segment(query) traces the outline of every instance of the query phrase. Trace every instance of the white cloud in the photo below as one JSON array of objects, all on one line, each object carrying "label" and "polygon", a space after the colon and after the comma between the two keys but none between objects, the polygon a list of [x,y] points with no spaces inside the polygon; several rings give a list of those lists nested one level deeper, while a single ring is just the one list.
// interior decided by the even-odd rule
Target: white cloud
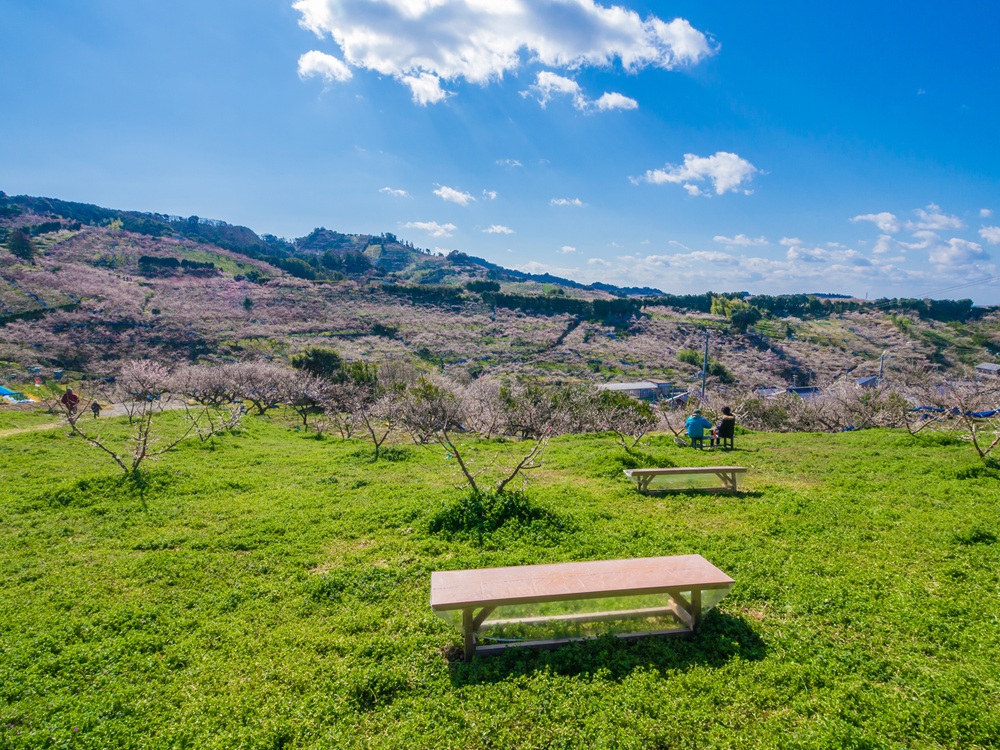
[{"label": "white cloud", "polygon": [[528,90],[522,92],[522,96],[534,95],[543,110],[554,95],[564,95],[569,96],[573,99],[574,105],[577,109],[586,109],[588,102],[579,86],[574,80],[558,75],[549,71],[543,71],[538,73],[535,84],[531,85]]},{"label": "white cloud", "polygon": [[808,248],[800,246],[791,246],[786,252],[786,257],[789,262],[824,263],[839,264],[843,266],[868,266],[872,265],[871,261],[861,253],[849,248],[838,246],[831,249],[825,248]]},{"label": "white cloud", "polygon": [[501,234],[510,235],[516,233],[512,229],[506,226],[494,224],[487,228],[481,231],[485,233],[494,234]]},{"label": "white cloud", "polygon": [[[970,266],[937,267],[932,270],[906,268],[904,258],[880,257],[873,260],[850,248],[829,246],[804,248],[799,244],[788,245],[811,255],[810,259],[782,257],[778,258],[713,251],[686,251],[673,254],[625,255],[582,264],[576,269],[563,269],[532,262],[532,271],[538,273],[548,272],[586,282],[601,281],[626,286],[637,285],[657,287],[668,292],[681,293],[711,289],[749,289],[765,293],[801,293],[804,288],[828,289],[863,296],[868,289],[892,296],[912,296],[916,284],[922,287],[947,281],[967,280]],[[995,273],[990,264],[976,263],[972,268],[978,272]]]},{"label": "white cloud", "polygon": [[489,190],[482,190],[482,195],[485,200],[495,200],[498,196],[497,191]]},{"label": "white cloud", "polygon": [[615,92],[606,92],[599,98],[593,102],[593,108],[599,111],[620,110],[633,110],[638,109],[638,102],[634,99]]},{"label": "white cloud", "polygon": [[499,166],[511,167],[512,168],[522,167],[523,165],[521,161],[516,159],[500,159],[495,163]]},{"label": "white cloud", "polygon": [[962,239],[952,238],[945,244],[941,244],[934,247],[929,254],[930,261],[939,266],[965,266],[989,259],[988,254],[979,244]]},{"label": "white cloud", "polygon": [[765,237],[751,238],[744,234],[739,234],[734,237],[729,237],[718,235],[713,238],[715,242],[726,245],[746,247],[755,246],[766,246],[770,244]]},{"label": "white cloud", "polygon": [[984,218],[989,218],[993,216],[993,211],[987,208],[983,208],[979,210],[979,217]]},{"label": "white cloud", "polygon": [[893,252],[900,252],[902,249],[899,242],[897,242],[892,236],[885,234],[881,234],[872,251],[876,255],[882,255]]},{"label": "white cloud", "polygon": [[413,101],[422,106],[438,103],[454,93],[446,91],[441,87],[440,78],[428,73],[420,73],[419,75],[407,76],[401,76],[400,81],[410,88]]},{"label": "white cloud", "polygon": [[[666,255],[651,255],[643,257],[629,257],[621,259],[627,263],[633,263],[661,268],[680,269],[703,268],[707,265],[722,266],[739,265],[739,259],[732,255],[716,251],[691,251],[691,252]],[[642,278],[641,274],[636,275],[637,280]]]},{"label": "white cloud", "polygon": [[[320,40],[331,38],[343,57],[342,67],[364,69],[394,78],[410,87],[415,102],[422,105],[442,100],[446,94],[439,82],[461,80],[484,85],[495,82],[531,63],[555,69],[577,70],[587,66],[608,67],[617,62],[629,73],[651,67],[670,69],[697,63],[718,49],[703,33],[681,18],[666,22],[652,15],[642,18],[638,13],[618,5],[604,6],[592,0],[345,0],[296,0],[292,6],[300,15],[300,26],[315,33]],[[323,52],[308,52],[310,61]]]},{"label": "white cloud", "polygon": [[816,262],[822,262],[826,260],[826,254],[820,249],[812,249],[801,247],[791,247],[786,252],[787,259],[791,261]]},{"label": "white cloud", "polygon": [[994,226],[984,226],[979,230],[979,234],[988,244],[1000,244],[1000,227]]},{"label": "white cloud", "polygon": [[409,193],[405,190],[401,189],[395,189],[388,187],[384,187],[380,189],[379,188],[379,192],[394,197],[409,197]]},{"label": "white cloud", "polygon": [[560,248],[560,253],[565,254],[575,253],[577,250],[577,248],[573,246],[565,245]]},{"label": "white cloud", "polygon": [[465,207],[467,204],[476,200],[472,195],[452,188],[447,186],[442,185],[432,192],[444,200],[458,204]]},{"label": "white cloud", "polygon": [[913,232],[913,238],[917,241],[913,242],[900,242],[899,245],[906,250],[924,250],[938,245],[941,241],[937,234],[931,231],[925,230]]},{"label": "white cloud", "polygon": [[880,231],[888,233],[895,233],[899,231],[900,227],[897,218],[894,214],[887,212],[876,213],[854,216],[850,220],[853,224],[862,221],[869,221],[874,223]]},{"label": "white cloud", "polygon": [[918,222],[907,222],[906,226],[907,230],[929,230],[960,229],[964,228],[964,223],[956,216],[942,213],[940,206],[933,203],[927,205],[925,209],[917,209],[913,212],[920,218]]},{"label": "white cloud", "polygon": [[306,78],[320,76],[328,83],[346,81],[352,78],[352,72],[344,62],[330,55],[317,51],[311,51],[302,55],[298,62],[298,74],[300,78]]},{"label": "white cloud", "polygon": [[543,274],[547,273],[568,278],[571,278],[579,275],[580,268],[570,268],[555,266],[535,261],[530,261],[523,264],[511,264],[509,267],[515,270],[523,271],[534,274]]},{"label": "white cloud", "polygon": [[598,266],[604,268],[609,268],[613,265],[609,261],[599,258],[592,258],[587,260],[587,264],[593,266]]},{"label": "white cloud", "polygon": [[690,195],[708,195],[697,183],[707,181],[711,183],[717,195],[742,190],[746,193],[750,192],[747,188],[743,188],[744,183],[749,183],[759,171],[753,164],[733,153],[720,151],[710,157],[702,157],[692,154],[685,154],[683,165],[667,164],[664,169],[649,170],[640,178],[631,178],[633,183],[648,182],[652,184],[681,184]]},{"label": "white cloud", "polygon": [[402,225],[406,228],[416,229],[425,231],[433,237],[451,237],[457,229],[456,225],[449,223],[443,225],[436,222],[409,222]]},{"label": "white cloud", "polygon": [[783,237],[779,242],[780,245],[788,247],[800,245],[803,243],[799,238],[795,238]]},{"label": "white cloud", "polygon": [[568,206],[581,207],[585,204],[578,198],[557,198],[551,200],[550,203],[553,206]]}]

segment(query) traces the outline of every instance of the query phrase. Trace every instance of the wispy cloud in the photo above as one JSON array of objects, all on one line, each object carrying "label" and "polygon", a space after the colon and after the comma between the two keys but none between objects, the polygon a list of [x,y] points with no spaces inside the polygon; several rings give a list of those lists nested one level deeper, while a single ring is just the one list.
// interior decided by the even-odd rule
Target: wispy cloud
[{"label": "wispy cloud", "polygon": [[483,233],[494,234],[499,234],[510,235],[516,233],[510,228],[503,225],[494,224],[487,228],[482,230]]},{"label": "wispy cloud", "polygon": [[608,261],[601,258],[591,258],[587,260],[587,264],[591,266],[598,266],[604,268],[609,268],[613,265]]},{"label": "wispy cloud", "polygon": [[533,96],[543,109],[556,96],[570,97],[575,108],[582,111],[594,111],[601,112],[615,110],[636,110],[639,106],[636,100],[616,92],[606,92],[595,101],[590,99],[575,80],[547,71],[537,73],[536,82],[526,90],[521,92],[522,96]]},{"label": "wispy cloud", "polygon": [[551,206],[566,206],[581,207],[585,204],[578,198],[555,198],[550,201]]},{"label": "wispy cloud", "polygon": [[498,196],[497,191],[493,190],[485,190],[485,188],[482,192],[482,196],[484,200],[495,200]]},{"label": "wispy cloud", "polygon": [[988,260],[988,253],[977,243],[957,238],[952,238],[945,243],[941,243],[932,248],[929,254],[929,259],[933,264],[944,267],[961,266],[968,266],[980,262]]},{"label": "wispy cloud", "polygon": [[593,102],[593,108],[599,111],[622,110],[633,110],[638,109],[639,105],[636,100],[616,92],[606,92],[599,98]]},{"label": "wispy cloud", "polygon": [[467,204],[476,200],[472,195],[450,187],[442,185],[432,192],[444,200],[458,204],[465,207]]},{"label": "wispy cloud", "polygon": [[989,271],[989,265],[939,267],[935,272],[903,268],[894,258],[872,258],[849,248],[807,247],[794,243],[788,247],[795,251],[780,258],[700,250],[673,253],[624,255],[609,260],[597,259],[573,271],[539,263],[532,263],[534,273],[554,273],[583,281],[602,281],[624,285],[652,286],[680,294],[696,288],[767,288],[772,293],[800,293],[806,285],[857,293],[876,287],[893,288],[895,294],[904,295],[917,283],[939,283],[943,279],[965,279],[971,269]]},{"label": "wispy cloud", "polygon": [[685,154],[683,164],[679,165],[668,164],[662,169],[648,170],[643,176],[629,179],[635,184],[646,182],[657,185],[666,183],[682,185],[688,193],[695,196],[708,194],[700,183],[707,182],[711,184],[716,194],[721,195],[727,192],[743,192],[748,195],[751,191],[746,186],[760,170],[747,160],[733,153],[720,151],[710,157],[702,157],[692,154]]},{"label": "wispy cloud", "polygon": [[985,241],[990,244],[1000,244],[1000,227],[994,226],[984,226],[979,230],[979,234],[983,239]]},{"label": "wispy cloud", "polygon": [[927,205],[925,209],[917,209],[913,212],[918,216],[918,221],[911,221],[906,223],[905,228],[909,230],[928,230],[961,229],[965,226],[959,217],[943,213],[937,204],[932,203]]},{"label": "wispy cloud", "polygon": [[409,193],[405,190],[401,189],[396,189],[388,187],[384,187],[380,189],[379,188],[379,192],[393,197],[409,197]]},{"label": "wispy cloud", "polygon": [[451,237],[457,229],[456,225],[450,223],[440,224],[437,222],[408,222],[403,224],[404,228],[415,229],[427,232],[431,237]]},{"label": "wispy cloud", "polygon": [[752,238],[744,234],[739,234],[734,237],[730,237],[717,235],[713,238],[715,242],[731,246],[749,247],[756,246],[766,246],[770,244],[765,237]]},{"label": "wispy cloud", "polygon": [[979,210],[979,218],[989,218],[993,216],[993,210],[987,208],[983,208]]},{"label": "wispy cloud", "polygon": [[889,212],[880,212],[855,216],[850,219],[851,223],[856,223],[864,221],[873,222],[881,232],[894,233],[900,231],[900,226],[896,216]]},{"label": "wispy cloud", "polygon": [[554,96],[558,95],[571,97],[576,108],[583,109],[587,107],[587,100],[578,84],[572,79],[547,71],[543,71],[537,74],[536,82],[526,90],[521,92],[523,96],[533,96],[538,102],[540,106],[544,109]]},{"label": "wispy cloud", "polygon": [[353,74],[344,62],[330,55],[317,51],[311,51],[301,56],[298,62],[298,74],[300,78],[321,77],[328,83],[339,82],[344,82],[351,79]]},{"label": "wispy cloud", "polygon": [[841,246],[824,248],[820,247],[810,248],[797,245],[789,248],[786,252],[786,258],[790,261],[797,261],[809,263],[829,263],[850,266],[871,266],[871,260],[855,250]]},{"label": "wispy cloud", "polygon": [[559,252],[562,254],[569,254],[574,253],[578,250],[575,246],[565,245],[560,248]]},{"label": "wispy cloud", "polygon": [[618,5],[606,6],[591,0],[574,0],[570,2],[533,2],[470,0],[298,0],[292,6],[300,15],[300,26],[313,32],[319,40],[332,39],[343,59],[317,51],[306,52],[299,61],[300,76],[322,75],[329,80],[347,80],[352,67],[392,77],[410,88],[415,103],[425,105],[442,101],[449,95],[440,82],[461,80],[484,85],[497,82],[526,65],[540,65],[550,69],[577,70],[589,66],[606,68],[617,60],[628,73],[654,66],[666,70],[697,63],[717,50],[715,44],[682,17],[668,22],[651,15],[643,19],[638,13]]},{"label": "wispy cloud", "polygon": [[454,93],[443,89],[441,85],[441,79],[429,73],[422,72],[416,75],[408,75],[400,76],[399,80],[410,89],[414,103],[424,106],[441,102]]},{"label": "wispy cloud", "polygon": [[516,159],[500,159],[495,163],[499,166],[509,167],[514,168],[522,167],[523,165],[521,161]]}]

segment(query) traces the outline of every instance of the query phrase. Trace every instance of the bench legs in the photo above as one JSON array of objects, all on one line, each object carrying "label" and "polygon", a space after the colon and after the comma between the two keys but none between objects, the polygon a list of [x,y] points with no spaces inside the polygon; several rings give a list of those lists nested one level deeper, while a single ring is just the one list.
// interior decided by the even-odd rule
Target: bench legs
[{"label": "bench legs", "polygon": [[[615,611],[551,617],[538,617],[537,621],[581,618],[591,620],[612,619],[631,614],[645,614],[655,611],[659,614],[671,613],[681,622],[681,626],[676,629],[616,634],[619,638],[635,638],[653,635],[691,635],[702,619],[702,593],[700,589],[694,589],[690,592],[690,602],[680,593],[666,592],[673,603],[669,608],[658,610]],[[469,608],[462,611],[462,627],[464,659],[468,663],[477,653],[484,654],[498,653],[512,647],[519,646],[549,649],[568,642],[588,640],[588,637],[577,637],[484,646],[477,647],[476,636],[483,623],[495,610],[495,606],[484,606],[476,612],[475,608]],[[527,618],[523,620],[500,621],[496,624],[512,622],[534,622],[537,618]]]},{"label": "bench legs", "polygon": [[730,471],[731,472],[717,472],[716,475],[722,482],[725,487],[725,490],[734,493],[738,491],[737,484],[738,473]]},{"label": "bench legs", "polygon": [[478,615],[473,608],[465,609],[462,613],[462,626],[464,655],[465,661],[470,661],[476,650],[476,634],[482,625],[483,621],[494,611],[495,607],[487,606],[479,609]]},{"label": "bench legs", "polygon": [[467,662],[471,660],[475,652],[475,641],[474,618],[473,609],[465,609],[462,615],[462,626],[464,653],[464,658]]}]

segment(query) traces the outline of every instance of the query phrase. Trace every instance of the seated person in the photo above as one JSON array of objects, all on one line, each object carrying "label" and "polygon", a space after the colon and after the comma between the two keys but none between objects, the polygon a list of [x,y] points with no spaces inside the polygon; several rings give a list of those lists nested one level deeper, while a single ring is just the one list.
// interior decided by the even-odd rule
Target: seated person
[{"label": "seated person", "polygon": [[691,441],[692,446],[701,446],[704,438],[704,430],[714,427],[711,422],[703,416],[700,409],[695,409],[692,416],[688,417],[685,423],[686,432]]},{"label": "seated person", "polygon": [[722,413],[716,425],[716,438],[713,442],[713,445],[717,444],[732,447],[735,427],[735,418],[729,406],[722,407]]}]

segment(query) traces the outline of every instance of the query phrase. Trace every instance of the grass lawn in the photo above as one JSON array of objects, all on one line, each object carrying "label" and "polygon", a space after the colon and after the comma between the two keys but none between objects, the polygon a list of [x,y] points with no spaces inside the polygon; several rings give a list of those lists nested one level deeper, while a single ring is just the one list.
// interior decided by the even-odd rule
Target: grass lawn
[{"label": "grass lawn", "polygon": [[[985,748],[1000,745],[1000,471],[982,467],[965,444],[878,430],[839,435],[742,435],[724,462],[750,467],[740,496],[688,493],[645,498],[622,476],[622,467],[713,464],[720,456],[676,447],[663,435],[631,457],[604,435],[554,439],[527,492],[530,503],[501,526],[469,532],[431,532],[432,522],[462,497],[454,461],[433,447],[400,446],[375,465],[364,442],[309,438],[278,417],[249,419],[243,431],[206,445],[192,441],[154,463],[142,489],[121,480],[109,459],[58,429],[8,434],[0,446],[0,748],[923,748]],[[547,652],[516,651],[466,664],[457,659],[461,636],[428,608],[431,570],[700,553],[736,580],[733,590],[692,639],[596,640]],[[480,461],[513,450],[510,444],[480,441],[466,447]]]}]

